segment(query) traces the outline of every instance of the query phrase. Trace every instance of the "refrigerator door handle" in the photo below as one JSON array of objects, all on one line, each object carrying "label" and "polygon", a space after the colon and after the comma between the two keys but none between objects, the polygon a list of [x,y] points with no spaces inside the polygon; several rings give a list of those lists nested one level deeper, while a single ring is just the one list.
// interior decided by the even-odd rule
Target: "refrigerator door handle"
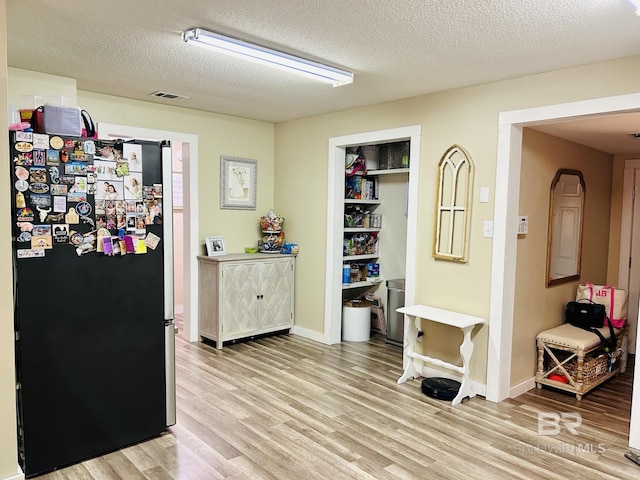
[{"label": "refrigerator door handle", "polygon": [[174,269],[173,250],[174,246],[173,229],[173,191],[172,186],[173,182],[172,167],[172,150],[169,142],[162,145],[162,159],[163,203],[163,209],[165,213],[163,217],[164,263],[164,320],[174,320]]},{"label": "refrigerator door handle", "polygon": [[164,317],[165,339],[165,372],[166,394],[166,427],[176,424],[176,391],[175,368],[175,340],[176,330],[174,322],[174,268],[173,251],[174,247],[173,234],[173,197],[172,150],[169,142],[164,142],[162,146],[162,171],[163,195],[163,209],[165,213],[163,218],[164,256]]},{"label": "refrigerator door handle", "polygon": [[176,421],[176,392],[175,369],[175,324],[170,321],[164,323],[165,333],[165,371],[166,393],[166,427],[175,425]]}]

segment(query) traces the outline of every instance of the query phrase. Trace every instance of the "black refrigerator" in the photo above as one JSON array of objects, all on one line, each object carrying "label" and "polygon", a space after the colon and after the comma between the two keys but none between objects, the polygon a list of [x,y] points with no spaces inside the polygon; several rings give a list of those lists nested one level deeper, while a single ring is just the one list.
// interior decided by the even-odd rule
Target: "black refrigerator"
[{"label": "black refrigerator", "polygon": [[170,147],[163,143],[143,141],[106,141],[19,131],[10,133],[12,201],[16,368],[19,460],[27,478],[89,459],[159,435],[175,422],[175,389],[172,260]]}]

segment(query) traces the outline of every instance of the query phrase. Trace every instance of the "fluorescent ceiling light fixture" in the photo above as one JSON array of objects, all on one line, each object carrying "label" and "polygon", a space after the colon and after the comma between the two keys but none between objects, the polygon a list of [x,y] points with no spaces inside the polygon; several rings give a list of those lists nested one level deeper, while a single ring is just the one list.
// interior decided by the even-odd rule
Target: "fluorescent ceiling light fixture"
[{"label": "fluorescent ceiling light fixture", "polygon": [[636,15],[640,16],[640,0],[629,0],[631,4],[633,4],[636,9],[635,14],[636,12]]},{"label": "fluorescent ceiling light fixture", "polygon": [[198,28],[195,28],[182,33],[183,40],[187,43],[212,49],[216,51],[247,60],[252,61],[291,72],[301,74],[312,78],[330,83],[335,87],[353,82],[353,73],[264,47]]}]

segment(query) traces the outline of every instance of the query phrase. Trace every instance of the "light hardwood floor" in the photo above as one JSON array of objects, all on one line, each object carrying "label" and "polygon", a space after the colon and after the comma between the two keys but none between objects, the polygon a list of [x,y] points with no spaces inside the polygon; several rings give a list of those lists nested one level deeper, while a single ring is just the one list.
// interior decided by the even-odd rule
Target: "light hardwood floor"
[{"label": "light hardwood floor", "polygon": [[[515,399],[496,404],[477,397],[454,407],[421,394],[419,378],[399,386],[395,383],[401,372],[401,350],[380,340],[326,346],[292,335],[280,335],[233,345],[220,351],[202,343],[190,344],[177,338],[177,424],[161,437],[39,477],[40,480],[163,479],[197,480],[222,479],[270,479],[274,480],[355,479],[627,479],[640,478],[640,468],[624,457],[628,442],[632,373],[628,371],[585,396],[580,403],[571,395],[546,389],[535,389]],[[564,430],[558,436],[538,436],[538,412],[577,412],[584,418],[576,436]]]}]

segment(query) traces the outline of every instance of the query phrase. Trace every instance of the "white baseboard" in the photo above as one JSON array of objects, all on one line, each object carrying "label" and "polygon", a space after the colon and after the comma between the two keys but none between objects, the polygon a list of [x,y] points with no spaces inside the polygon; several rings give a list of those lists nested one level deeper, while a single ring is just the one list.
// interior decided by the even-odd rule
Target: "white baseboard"
[{"label": "white baseboard", "polygon": [[24,474],[21,469],[19,465],[17,467],[17,473],[8,477],[6,477],[3,479],[1,480],[25,480],[25,478]]},{"label": "white baseboard", "polygon": [[296,326],[294,325],[292,332],[293,334],[321,343],[326,343],[325,341],[324,334],[322,333],[306,329],[302,327]]},{"label": "white baseboard", "polygon": [[523,382],[510,388],[509,393],[509,398],[515,398],[532,389],[536,387],[535,382],[535,377],[531,377]]}]

